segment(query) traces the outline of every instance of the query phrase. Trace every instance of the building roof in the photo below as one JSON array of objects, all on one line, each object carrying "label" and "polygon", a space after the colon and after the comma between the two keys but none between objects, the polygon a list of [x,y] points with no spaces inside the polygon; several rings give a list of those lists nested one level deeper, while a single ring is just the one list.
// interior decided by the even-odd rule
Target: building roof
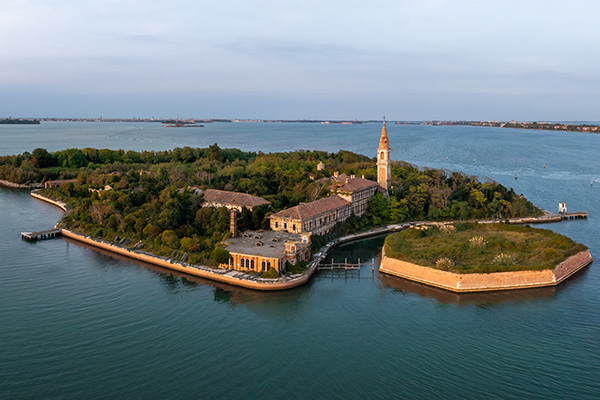
[{"label": "building roof", "polygon": [[227,244],[226,249],[230,252],[251,255],[255,255],[270,258],[280,258],[284,256],[286,251],[285,246],[286,242],[301,242],[302,237],[298,234],[289,233],[284,231],[245,231],[241,236],[230,238],[225,241]]},{"label": "building roof", "polygon": [[389,149],[389,141],[388,139],[385,121],[384,119],[381,135],[381,136],[379,144],[379,149]]},{"label": "building roof", "polygon": [[253,207],[263,205],[271,204],[270,202],[260,197],[242,193],[227,191],[212,189],[207,189],[203,192],[205,201],[216,204],[220,204],[243,207]]},{"label": "building roof", "polygon": [[373,181],[360,178],[350,178],[345,181],[339,182],[339,186],[337,188],[338,191],[343,192],[353,192],[372,187],[378,186],[378,183]]},{"label": "building roof", "polygon": [[271,215],[271,218],[288,218],[298,220],[306,219],[351,204],[351,203],[338,196],[330,196],[308,203],[303,203]]}]

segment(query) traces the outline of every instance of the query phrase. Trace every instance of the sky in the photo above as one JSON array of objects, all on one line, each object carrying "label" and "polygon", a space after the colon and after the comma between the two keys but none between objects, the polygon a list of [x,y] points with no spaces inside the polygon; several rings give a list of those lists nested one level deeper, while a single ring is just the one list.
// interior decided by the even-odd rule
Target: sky
[{"label": "sky", "polygon": [[494,120],[599,121],[600,62],[600,1],[428,0],[365,1],[309,0],[296,1],[234,0],[176,0],[162,1],[0,0],[0,117],[93,117],[118,118],[145,117],[301,119],[380,119],[384,115],[390,120]]}]

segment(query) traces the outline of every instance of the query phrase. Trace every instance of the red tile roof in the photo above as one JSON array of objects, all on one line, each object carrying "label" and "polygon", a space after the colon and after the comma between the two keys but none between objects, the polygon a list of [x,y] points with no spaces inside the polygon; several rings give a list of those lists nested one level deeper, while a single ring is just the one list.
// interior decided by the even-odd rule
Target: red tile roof
[{"label": "red tile roof", "polygon": [[253,207],[262,205],[271,204],[270,202],[260,197],[242,193],[227,191],[212,189],[206,189],[203,193],[205,201],[210,203],[227,205],[245,207]]},{"label": "red tile roof", "polygon": [[331,196],[308,203],[303,203],[285,210],[279,212],[272,215],[271,218],[287,218],[299,220],[306,219],[339,208],[350,205],[351,203],[338,196]]},{"label": "red tile roof", "polygon": [[376,182],[360,178],[352,178],[345,181],[340,182],[340,186],[338,187],[338,191],[347,192],[353,192],[358,190],[365,189],[371,187],[378,186],[378,183]]}]

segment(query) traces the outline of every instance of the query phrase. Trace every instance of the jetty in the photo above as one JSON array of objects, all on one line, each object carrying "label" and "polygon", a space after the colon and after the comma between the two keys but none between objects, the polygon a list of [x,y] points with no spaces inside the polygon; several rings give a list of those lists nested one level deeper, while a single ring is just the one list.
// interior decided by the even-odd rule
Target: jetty
[{"label": "jetty", "polygon": [[361,263],[360,257],[357,263],[348,263],[347,257],[343,263],[341,262],[335,263],[332,257],[331,262],[325,263],[319,263],[317,269],[318,270],[327,270],[342,269],[346,271],[349,270],[357,270],[360,275],[361,266],[370,266],[373,272],[375,268],[375,262],[373,258],[370,263]]},{"label": "jetty", "polygon": [[22,239],[30,241],[35,241],[39,240],[50,239],[60,236],[63,230],[56,228],[47,230],[35,232],[21,232]]},{"label": "jetty", "polygon": [[577,212],[569,213],[549,214],[542,216],[538,217],[534,217],[512,218],[507,221],[511,224],[533,224],[544,223],[559,222],[565,220],[584,219],[588,219],[588,212],[579,211]]}]

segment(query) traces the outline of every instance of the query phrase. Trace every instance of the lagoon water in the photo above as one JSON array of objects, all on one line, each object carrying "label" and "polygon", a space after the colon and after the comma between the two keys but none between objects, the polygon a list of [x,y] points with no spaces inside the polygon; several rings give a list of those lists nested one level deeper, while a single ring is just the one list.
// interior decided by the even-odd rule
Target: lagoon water
[{"label": "lagoon water", "polygon": [[[279,293],[260,293],[175,274],[63,239],[29,243],[21,240],[18,232],[50,228],[61,216],[60,210],[30,198],[28,192],[0,189],[0,397],[9,399],[28,398],[68,399],[91,398],[351,398],[461,398],[600,399],[600,270],[595,262],[559,287],[472,295],[457,295],[380,274],[365,266],[361,272],[319,272],[307,286]],[[583,210],[590,212],[588,221],[572,221],[544,226],[586,244],[594,256],[600,257],[600,156],[600,135],[468,127],[440,127],[387,125],[393,157],[419,165],[462,171],[511,186],[542,208],[556,210],[558,201],[566,201],[570,211]],[[235,123],[207,124],[205,128],[168,129],[149,123],[43,123],[38,126],[0,126],[0,155],[21,153],[41,146],[51,150],[88,147],[158,150],[211,144],[265,152],[298,149],[336,151],[343,148],[375,157],[381,125],[345,125]],[[331,256],[339,260],[378,260],[382,238],[375,238],[337,248]]]}]

